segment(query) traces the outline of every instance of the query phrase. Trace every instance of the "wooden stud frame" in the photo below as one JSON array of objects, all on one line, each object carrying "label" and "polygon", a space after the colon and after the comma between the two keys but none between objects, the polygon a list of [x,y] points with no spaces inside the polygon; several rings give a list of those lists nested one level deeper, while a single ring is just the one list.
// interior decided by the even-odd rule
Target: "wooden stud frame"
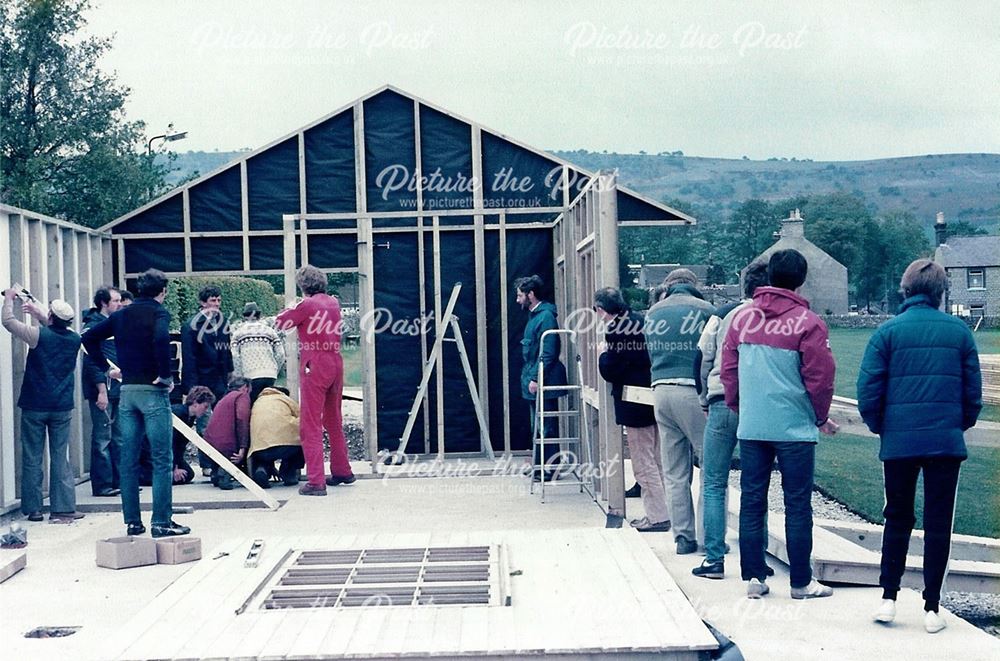
[{"label": "wooden stud frame", "polygon": [[[77,312],[73,327],[78,331],[82,328],[82,313],[89,305],[93,291],[107,280],[110,270],[110,238],[107,234],[44,215],[0,204],[0,235],[9,237],[9,244],[0,248],[0,285],[4,287],[19,281],[45,304],[58,297],[66,300]],[[20,412],[16,405],[23,376],[28,347],[3,331],[0,335],[0,463],[0,512],[7,512],[19,506],[21,450],[18,440],[20,433]],[[89,477],[90,435],[89,411],[82,399],[80,385],[81,371],[78,365],[76,372],[75,405],[72,418],[69,448],[70,465],[76,480],[81,481]]]},{"label": "wooden stud frame", "polygon": [[[568,310],[582,304],[593,292],[579,290],[578,270],[585,265],[592,273],[590,284],[617,285],[617,266],[612,268],[611,242],[617,240],[617,226],[662,225],[693,225],[695,219],[611,182],[606,195],[579,194],[570,201],[570,177],[577,171],[597,182],[597,175],[387,84],[313,122],[238,158],[241,177],[242,231],[191,232],[189,190],[193,186],[235,165],[230,162],[182,186],[183,232],[154,233],[135,232],[113,236],[118,242],[118,284],[139,274],[125,272],[125,244],[127,240],[143,238],[181,238],[184,242],[185,271],[167,275],[230,275],[228,271],[192,271],[191,239],[203,237],[241,237],[245,274],[284,274],[294,296],[293,279],[287,273],[296,266],[294,242],[297,234],[303,262],[308,261],[309,235],[353,235],[357,237],[358,267],[322,270],[329,272],[353,272],[358,274],[360,318],[374,310],[373,252],[376,235],[417,231],[421,281],[425,275],[423,243],[428,230],[439,246],[441,232],[472,230],[474,236],[477,326],[478,338],[475,368],[488,420],[488,359],[486,345],[485,232],[498,231],[500,247],[502,332],[501,355],[504,407],[509,407],[510,360],[508,348],[506,245],[507,232],[525,229],[550,228],[556,233],[556,270],[561,281],[557,301]],[[367,211],[364,127],[364,101],[389,90],[413,100],[418,209],[402,212],[371,212]],[[255,156],[293,137],[298,138],[299,207],[290,224],[286,215],[282,230],[253,231],[252,236],[285,236],[285,269],[250,270],[246,162]],[[473,209],[436,210],[434,227],[427,227],[428,215],[423,206],[420,107],[430,108],[469,125],[473,162],[474,192]],[[482,135],[484,131],[562,166],[563,197],[559,206],[539,208],[484,209],[483,193]],[[349,109],[353,113],[356,186],[356,212],[310,215],[307,204],[304,132]],[[361,342],[364,379],[365,421],[371,457],[377,456],[377,394],[375,384],[375,343]],[[617,222],[614,196],[617,189],[674,215],[676,220]],[[372,225],[377,218],[417,217],[416,227],[377,228]],[[510,217],[522,213],[552,213],[558,217],[554,222],[510,223]],[[108,231],[178,192],[174,190],[101,228]],[[472,225],[439,225],[443,216],[473,216]],[[355,220],[356,229],[324,228],[323,220]],[[601,408],[597,388],[588,392],[588,400],[596,412]],[[504,421],[504,453],[511,453],[509,421]],[[425,440],[430,438],[429,417],[425,408]],[[421,307],[425,310],[425,282],[421,282]],[[614,221],[615,227],[600,227],[602,218]],[[441,282],[439,274],[434,285],[439,298]],[[443,436],[438,432],[438,451],[443,450]],[[426,359],[426,338],[422,338],[422,357]],[[583,260],[578,251],[589,251],[592,256]],[[438,403],[443,403],[439,384]],[[290,385],[294,378],[289,364]],[[440,271],[438,258],[433,266]]]}]

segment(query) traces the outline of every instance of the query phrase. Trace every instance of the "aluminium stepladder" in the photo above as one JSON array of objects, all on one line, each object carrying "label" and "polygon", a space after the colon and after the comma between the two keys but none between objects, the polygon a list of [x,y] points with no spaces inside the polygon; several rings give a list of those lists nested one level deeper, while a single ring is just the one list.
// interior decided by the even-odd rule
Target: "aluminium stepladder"
[{"label": "aluminium stepladder", "polygon": [[[593,496],[590,480],[584,476],[583,471],[594,472],[589,435],[589,427],[584,415],[582,362],[577,345],[577,334],[574,330],[554,329],[543,332],[540,342],[540,351],[544,351],[547,337],[557,338],[563,335],[568,341],[567,356],[572,356],[576,367],[576,383],[564,385],[545,385],[543,364],[539,360],[535,409],[535,431],[532,442],[532,467],[529,493],[534,493],[536,470],[540,477],[541,503],[545,503],[546,486],[578,486],[581,493],[586,489]],[[557,455],[562,461],[552,470],[559,479],[546,481],[545,448],[554,445],[561,449]],[[555,410],[544,410],[544,394],[554,392],[566,394],[567,407],[561,410],[558,403],[562,398],[552,400],[556,402]],[[544,423],[549,417],[561,421],[559,434],[554,437],[547,437]],[[570,476],[574,479],[563,479]]]}]

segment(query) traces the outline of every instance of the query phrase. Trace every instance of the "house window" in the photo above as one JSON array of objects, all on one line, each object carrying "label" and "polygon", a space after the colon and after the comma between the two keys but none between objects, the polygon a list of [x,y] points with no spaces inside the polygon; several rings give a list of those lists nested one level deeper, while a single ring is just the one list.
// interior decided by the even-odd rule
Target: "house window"
[{"label": "house window", "polygon": [[974,322],[985,317],[985,305],[981,304],[974,304],[970,306],[970,320]]},{"label": "house window", "polygon": [[981,268],[976,269],[969,269],[967,273],[967,288],[970,290],[980,290],[985,289],[985,271]]}]

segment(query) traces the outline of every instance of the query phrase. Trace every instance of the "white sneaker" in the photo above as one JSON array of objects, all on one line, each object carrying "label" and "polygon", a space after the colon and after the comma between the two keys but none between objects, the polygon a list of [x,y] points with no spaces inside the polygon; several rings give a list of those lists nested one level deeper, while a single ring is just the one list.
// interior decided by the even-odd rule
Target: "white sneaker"
[{"label": "white sneaker", "polygon": [[875,622],[884,623],[889,623],[893,622],[896,615],[896,604],[894,600],[890,599],[883,599],[879,608],[875,613],[873,618]]},{"label": "white sneaker", "polygon": [[790,592],[793,599],[805,599],[829,597],[833,594],[833,589],[820,584],[813,578],[808,585],[800,588],[791,588]]},{"label": "white sneaker", "polygon": [[924,623],[925,629],[928,633],[936,633],[944,629],[947,625],[943,618],[936,612],[932,611],[926,611]]},{"label": "white sneaker", "polygon": [[747,597],[750,599],[759,599],[769,593],[769,588],[765,582],[753,577],[748,583],[747,588]]}]

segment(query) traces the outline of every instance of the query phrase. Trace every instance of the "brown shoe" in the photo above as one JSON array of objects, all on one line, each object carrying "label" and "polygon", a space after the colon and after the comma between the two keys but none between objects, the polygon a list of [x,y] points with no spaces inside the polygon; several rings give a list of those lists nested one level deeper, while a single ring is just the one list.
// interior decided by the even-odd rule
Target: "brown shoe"
[{"label": "brown shoe", "polygon": [[75,512],[50,512],[49,523],[69,523],[84,518],[84,513],[73,511]]},{"label": "brown shoe", "polygon": [[306,496],[326,496],[327,494],[326,486],[316,486],[307,482],[299,487],[299,494]]}]

